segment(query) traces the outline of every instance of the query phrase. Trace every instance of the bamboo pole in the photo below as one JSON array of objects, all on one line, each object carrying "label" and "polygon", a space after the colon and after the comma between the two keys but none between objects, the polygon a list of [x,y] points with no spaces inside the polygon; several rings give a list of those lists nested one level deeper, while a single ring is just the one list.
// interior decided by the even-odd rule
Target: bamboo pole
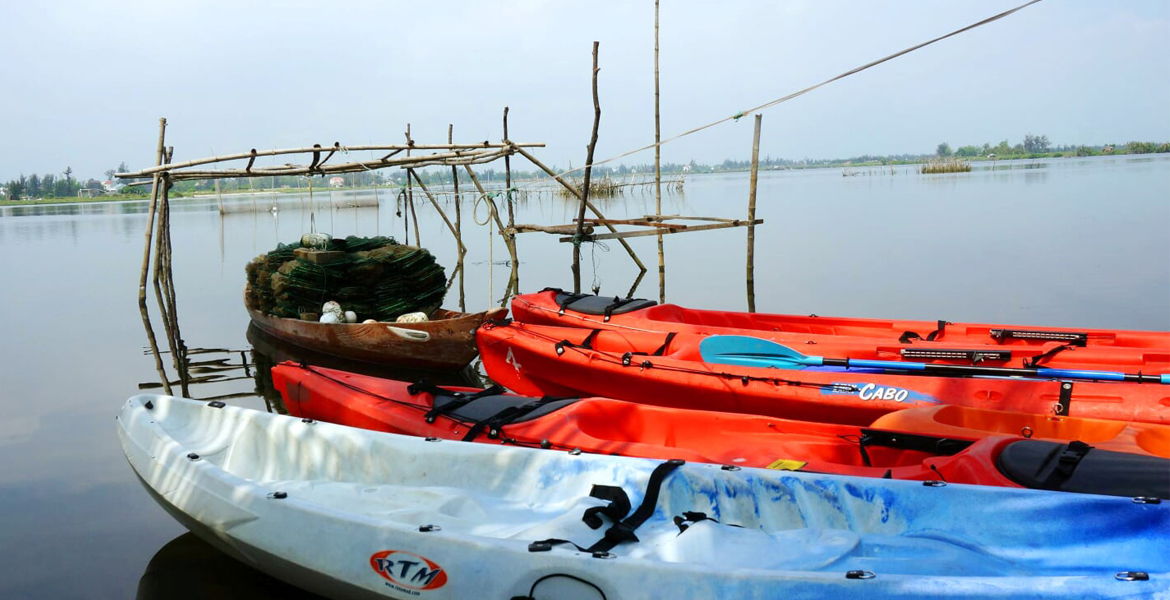
[{"label": "bamboo pole", "polygon": [[[452,165],[453,189],[455,212],[455,224],[456,230],[461,240],[461,198],[459,191],[458,171],[456,166]],[[459,306],[461,312],[466,312],[465,295],[465,276],[464,257],[467,251],[462,251],[459,256],[457,263],[459,287]],[[449,138],[448,143],[453,142],[453,124],[449,124]]]},{"label": "bamboo pole", "polygon": [[[174,285],[172,257],[173,253],[173,248],[170,224],[170,216],[169,193],[172,185],[168,180],[163,192],[165,211],[165,246],[163,255],[164,265],[164,289],[166,301],[168,307],[169,335],[173,337],[173,346],[176,351],[173,357],[180,377],[181,391],[184,397],[190,397],[189,387],[190,375],[187,360],[187,350],[181,334],[177,313],[177,295]],[[168,147],[167,163],[171,162],[173,155],[173,147]]]},{"label": "bamboo pole", "polygon": [[429,166],[445,166],[491,162],[508,154],[512,148],[480,151],[419,155],[389,160],[359,161],[322,167],[290,165],[268,169],[254,169],[250,171],[242,169],[170,171],[172,181],[220,178],[228,179],[304,175],[329,175],[362,172],[381,168],[410,166],[417,168]]},{"label": "bamboo pole", "polygon": [[[506,185],[507,195],[506,200],[508,215],[508,224],[510,228],[514,223],[514,211],[512,203],[511,192],[510,153],[504,156],[505,162]],[[503,144],[509,144],[508,127],[508,119],[509,107],[505,106],[503,113]]]},{"label": "bamboo pole", "polygon": [[[654,76],[655,80],[654,96],[655,100],[655,187],[656,215],[661,215],[661,175],[660,160],[661,140],[660,117],[659,56],[659,0],[655,0]],[[657,239],[659,282],[659,303],[665,303],[665,269],[663,236],[659,235]]]},{"label": "bamboo pole", "polygon": [[[422,248],[416,209],[413,200],[412,185],[408,188],[407,201],[407,206],[414,228],[415,246]],[[408,179],[408,187],[409,186],[409,178]]]},{"label": "bamboo pole", "polygon": [[[427,197],[457,241],[457,246],[460,257],[466,254],[467,250],[463,243],[459,234],[455,227],[448,218],[445,213],[414,170],[412,169],[407,169],[408,177],[412,177]],[[417,224],[416,226],[416,235],[417,233]]]},{"label": "bamboo pole", "polygon": [[[180,169],[219,162],[226,162],[264,156],[272,156],[321,152],[323,147],[309,147],[271,150],[259,152],[248,152],[222,156],[215,156],[172,164],[162,165],[134,172],[116,173],[116,178],[139,178],[149,176],[161,171]],[[500,149],[511,146],[531,148],[545,148],[545,143],[524,143],[494,144],[486,142],[472,144],[451,144],[369,145],[345,147],[337,146],[328,149],[354,151],[391,150],[394,154],[406,150],[455,150]]]},{"label": "bamboo pole", "polygon": [[409,243],[409,209],[405,208],[405,203],[406,191],[403,187],[396,198],[396,202],[403,207],[407,214],[403,215],[399,210],[399,216],[402,217],[404,229],[403,243]]},{"label": "bamboo pole", "polygon": [[[516,224],[509,230],[519,233],[537,232],[562,235],[573,235],[577,232],[576,224],[547,226],[532,224]],[[584,226],[582,230],[583,235],[592,235],[594,228],[591,226]]]},{"label": "bamboo pole", "polygon": [[291,165],[261,169],[253,169],[249,171],[244,169],[170,171],[173,181],[195,179],[230,178],[248,178],[274,176],[313,175],[323,175],[362,172],[379,168],[411,166],[418,168],[426,166],[471,163],[490,162],[508,154],[512,151],[511,147],[500,149],[462,151],[439,154],[418,155],[411,157],[362,161],[315,167]]},{"label": "bamboo pole", "polygon": [[[747,226],[749,222],[744,220],[736,220],[728,222],[713,223],[708,225],[689,226],[685,229],[651,229],[590,235],[583,236],[588,240],[592,242],[615,239],[620,240],[624,238],[664,235],[713,230],[734,227],[742,227]],[[574,237],[562,237],[557,240],[562,243],[573,243]],[[755,219],[752,224],[763,224],[763,219]]]},{"label": "bamboo pole", "polygon": [[[415,236],[415,246],[422,248],[416,210],[413,200],[413,186],[408,172],[407,183],[407,193],[406,200],[410,216],[414,226]],[[405,135],[407,142],[406,154],[408,159],[410,158],[410,148],[413,144],[411,137],[411,124],[407,123]]]},{"label": "bamboo pole", "polygon": [[[155,221],[155,216],[158,198],[160,177],[157,173],[153,176],[152,195],[148,210],[148,219],[145,234],[145,239],[139,289],[139,304],[145,307],[146,295],[146,282],[149,268],[152,237]],[[159,134],[156,155],[157,164],[162,166],[165,152],[165,138],[166,118],[160,118]]]},{"label": "bamboo pole", "polygon": [[[515,223],[511,181],[510,160],[511,153],[504,155],[506,180],[506,194],[505,201],[507,206],[509,230]],[[518,261],[516,260],[515,233],[506,233],[512,257],[509,284],[518,295]],[[503,143],[509,144],[508,123],[509,107],[505,106],[503,113]]]},{"label": "bamboo pole", "polygon": [[578,212],[576,232],[573,243],[573,261],[571,267],[573,275],[574,293],[580,293],[580,245],[582,241],[582,231],[590,187],[592,164],[601,114],[597,88],[598,70],[598,57],[599,41],[594,41],[592,55],[593,59],[592,74],[592,93],[595,112],[590,142],[587,148],[587,155],[581,201]]},{"label": "bamboo pole", "polygon": [[[530,153],[521,148],[517,148],[517,151],[534,165],[542,170],[580,200],[584,198],[582,192]],[[648,270],[629,244],[615,234],[612,239],[618,239],[633,261],[643,273]],[[584,204],[599,219],[604,220],[605,216],[593,205],[584,200]],[[613,234],[619,233],[613,226],[607,224],[606,228]]]},{"label": "bamboo pole", "polygon": [[[149,316],[146,300],[146,282],[149,270],[153,231],[155,226],[155,218],[160,179],[157,174],[153,176],[151,201],[148,210],[148,220],[145,235],[145,241],[140,278],[138,303],[142,320],[150,348],[155,360],[155,365],[165,392],[170,396],[172,392]],[[160,118],[159,133],[156,155],[156,164],[163,165],[165,153],[165,138],[166,118]]]},{"label": "bamboo pole", "polygon": [[750,180],[748,210],[746,276],[746,287],[748,312],[755,313],[754,273],[754,230],[758,172],[758,160],[762,115],[757,113],[755,117]]}]

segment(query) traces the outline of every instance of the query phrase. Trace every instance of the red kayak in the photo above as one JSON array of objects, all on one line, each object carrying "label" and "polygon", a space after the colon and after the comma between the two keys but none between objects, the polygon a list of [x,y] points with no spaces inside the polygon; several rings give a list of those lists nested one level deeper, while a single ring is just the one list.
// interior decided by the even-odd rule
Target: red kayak
[{"label": "red kayak", "polygon": [[1063,368],[1116,369],[1154,374],[1170,372],[1170,332],[1076,329],[1024,326],[888,320],[748,313],[691,309],[645,300],[568,294],[560,290],[550,289],[541,292],[516,296],[512,302],[513,319],[526,323],[584,328],[687,333],[706,335],[748,335],[800,346],[815,345],[819,354],[841,358],[926,361],[948,364],[983,364],[1007,367],[1045,366]]},{"label": "red kayak", "polygon": [[[971,439],[916,435],[904,432],[795,421],[757,416],[660,408],[601,398],[534,398],[503,393],[501,389],[442,388],[423,382],[414,384],[285,362],[272,369],[273,381],[291,415],[413,436],[664,459],[676,458],[741,467],[758,467],[849,475],[1018,487],[1031,487],[1127,496],[1170,497],[1170,460],[1091,448],[1077,441],[1067,444],[1003,436]],[[1069,472],[1054,476],[1045,472],[1058,461],[1072,463]]]},{"label": "red kayak", "polygon": [[1170,384],[1070,381],[997,377],[944,377],[866,372],[862,370],[814,371],[703,363],[699,348],[706,336],[544,326],[514,322],[507,324],[487,323],[479,328],[476,337],[484,367],[491,379],[518,393],[529,395],[602,396],[660,406],[754,414],[809,421],[867,425],[884,414],[912,406],[947,404],[1026,413],[1170,424]]}]

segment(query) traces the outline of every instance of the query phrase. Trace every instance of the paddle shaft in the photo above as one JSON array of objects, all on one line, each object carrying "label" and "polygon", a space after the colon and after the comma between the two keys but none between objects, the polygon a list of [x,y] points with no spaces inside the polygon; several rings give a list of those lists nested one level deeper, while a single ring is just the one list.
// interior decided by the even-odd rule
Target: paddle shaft
[{"label": "paddle shaft", "polygon": [[889,361],[853,359],[839,359],[819,357],[822,365],[850,368],[866,368],[893,369],[943,374],[951,373],[967,375],[1026,376],[1053,378],[1091,379],[1095,380],[1143,383],[1169,383],[1170,379],[1167,375],[1149,375],[1104,371],[1067,369],[988,367]]},{"label": "paddle shaft", "polygon": [[707,336],[700,342],[700,352],[704,361],[721,364],[792,369],[826,366],[840,368],[891,370],[942,376],[989,376],[1092,380],[1121,382],[1170,384],[1170,373],[1157,375],[1146,375],[1139,373],[1075,369],[1059,369],[1042,367],[1020,368],[958,365],[878,360],[821,357],[805,355],[789,347],[771,340],[747,336]]}]

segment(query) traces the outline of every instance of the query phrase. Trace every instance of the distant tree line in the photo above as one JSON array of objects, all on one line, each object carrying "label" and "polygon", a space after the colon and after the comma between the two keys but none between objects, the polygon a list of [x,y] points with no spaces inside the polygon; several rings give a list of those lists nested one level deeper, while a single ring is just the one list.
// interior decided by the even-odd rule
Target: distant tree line
[{"label": "distant tree line", "polygon": [[[79,190],[90,182],[82,182],[74,178],[72,169],[68,167],[60,174],[47,173],[39,176],[35,174],[28,176],[22,175],[4,184],[5,198],[15,200],[48,197],[76,197]],[[97,184],[98,189],[101,189],[101,183],[91,180]]]},{"label": "distant tree line", "polygon": [[1105,144],[1098,146],[1073,145],[1053,146],[1046,135],[1035,135],[1028,132],[1021,143],[1011,145],[1008,140],[1004,140],[995,145],[985,143],[981,146],[973,145],[962,146],[952,152],[950,145],[944,142],[938,145],[935,155],[941,157],[973,158],[978,157],[1011,158],[1032,158],[1046,155],[1059,156],[1067,155],[1090,156],[1105,154],[1141,154],[1170,152],[1170,143],[1142,142],[1134,141],[1123,145]]},{"label": "distant tree line", "polygon": [[[1096,146],[1074,145],[1053,145],[1047,136],[1027,133],[1021,142],[1012,146],[1006,138],[997,144],[965,145],[953,150],[947,142],[940,143],[933,154],[864,155],[841,159],[790,159],[765,157],[760,160],[761,169],[810,168],[861,165],[883,165],[916,163],[936,157],[977,158],[1035,158],[1049,156],[1094,156],[1099,155],[1165,153],[1170,152],[1170,143],[1132,141],[1122,145],[1106,144]],[[0,198],[11,200],[50,198],[75,198],[83,188],[95,195],[115,193],[97,179],[76,179],[70,166],[59,174],[21,175],[1,186]],[[310,183],[303,176],[275,176],[240,179],[219,179],[217,188],[222,192],[236,192],[299,189],[306,192]],[[406,171],[380,171],[340,174],[343,187],[404,186],[408,184]],[[686,163],[663,163],[660,172],[672,176],[688,173],[710,173],[748,170],[751,161],[727,159],[717,164],[702,164],[692,160]],[[653,164],[622,165],[597,165],[594,177],[637,178],[654,176]],[[217,186],[215,180],[177,181],[171,191],[177,196],[214,192]],[[452,185],[452,169],[433,167],[416,171],[426,185]],[[476,171],[479,182],[495,186],[505,182],[505,170],[492,168]],[[512,169],[512,181],[532,180],[547,176],[543,171]],[[144,195],[149,192],[149,184],[122,189],[118,183],[116,193],[123,195]],[[471,192],[473,184],[464,170],[458,170],[461,188]],[[327,188],[333,176],[313,177],[314,189]],[[112,181],[116,172],[130,172],[130,168],[123,162],[115,169],[108,169],[103,174]],[[559,173],[567,169],[553,165],[550,169]]]}]

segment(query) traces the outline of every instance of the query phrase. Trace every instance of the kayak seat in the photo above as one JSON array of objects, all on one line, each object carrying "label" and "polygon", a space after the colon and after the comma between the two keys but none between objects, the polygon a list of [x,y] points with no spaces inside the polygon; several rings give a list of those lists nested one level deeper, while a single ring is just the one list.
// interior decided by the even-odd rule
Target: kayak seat
[{"label": "kayak seat", "polygon": [[[540,400],[540,398],[499,394],[480,397],[450,411],[443,411],[449,416],[457,420],[477,423],[489,419],[510,407],[519,407]],[[577,398],[567,398],[548,402],[510,421],[516,423],[534,420],[553,412],[577,401]],[[440,409],[449,403],[457,401],[457,397],[438,395],[434,397],[434,406]]]},{"label": "kayak seat", "polygon": [[1007,477],[1024,487],[1082,493],[1135,497],[1139,496],[1170,499],[1170,459],[1136,454],[1096,449],[1081,442],[1064,443],[1036,440],[1022,440],[1007,445],[998,457],[997,467]]},{"label": "kayak seat", "polygon": [[592,295],[575,295],[564,292],[558,292],[555,296],[555,301],[562,309],[584,314],[597,316],[623,314],[657,305],[655,301],[643,299],[607,297]]}]

